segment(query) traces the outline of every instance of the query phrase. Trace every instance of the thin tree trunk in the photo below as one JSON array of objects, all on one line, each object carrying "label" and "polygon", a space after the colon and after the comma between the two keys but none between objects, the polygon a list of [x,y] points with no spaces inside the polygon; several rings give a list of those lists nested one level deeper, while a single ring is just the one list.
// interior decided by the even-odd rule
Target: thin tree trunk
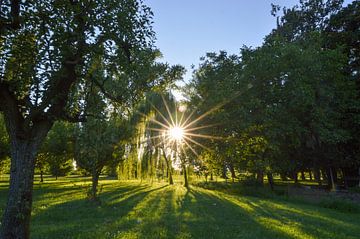
[{"label": "thin tree trunk", "polygon": [[298,173],[295,171],[293,171],[293,175],[294,183],[297,184],[298,184]]},{"label": "thin tree trunk", "polygon": [[263,185],[264,181],[264,175],[263,171],[258,171],[257,174],[257,180],[259,184]]},{"label": "thin tree trunk", "polygon": [[305,181],[306,180],[305,173],[302,169],[301,173],[301,177],[302,181]]},{"label": "thin tree trunk", "polygon": [[274,190],[274,182],[273,178],[272,173],[267,173],[267,176],[270,187],[273,192]]},{"label": "thin tree trunk", "polygon": [[225,163],[222,168],[222,178],[223,178],[227,180],[227,169]]},{"label": "thin tree trunk", "polygon": [[45,181],[43,179],[43,170],[40,170],[40,182],[41,182]]},{"label": "thin tree trunk", "polygon": [[95,201],[97,201],[97,188],[98,184],[99,174],[98,172],[93,172],[92,177],[92,184],[91,191],[90,200]]},{"label": "thin tree trunk", "polygon": [[184,185],[188,190],[189,187],[187,175],[186,167],[184,163],[183,164],[183,169],[184,181]]},{"label": "thin tree trunk", "polygon": [[315,168],[314,171],[314,177],[317,182],[318,182],[319,186],[322,186],[321,175],[321,173],[319,168]]},{"label": "thin tree trunk", "polygon": [[331,177],[327,177],[331,179],[329,180],[328,180],[330,184],[329,187],[330,185],[330,190],[333,191],[337,190],[336,189],[336,187],[334,177],[333,171],[331,167],[329,169],[329,176]]},{"label": "thin tree trunk", "polygon": [[232,181],[233,183],[235,181],[236,177],[235,171],[234,167],[232,163],[230,163],[229,168],[231,173]]},{"label": "thin tree trunk", "polygon": [[312,173],[311,169],[310,171],[309,169],[309,173],[310,181],[312,181],[313,180]]},{"label": "thin tree trunk", "polygon": [[169,160],[166,155],[164,150],[162,150],[164,159],[165,159],[166,164],[167,168],[167,175],[169,179],[169,184],[171,185],[175,184],[173,182],[172,174],[172,170],[171,166],[172,167],[169,161]]}]

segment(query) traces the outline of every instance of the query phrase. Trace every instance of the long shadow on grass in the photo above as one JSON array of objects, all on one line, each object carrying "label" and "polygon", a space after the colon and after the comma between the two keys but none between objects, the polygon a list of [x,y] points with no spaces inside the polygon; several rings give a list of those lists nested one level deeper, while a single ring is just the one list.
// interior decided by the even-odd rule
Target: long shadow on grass
[{"label": "long shadow on grass", "polygon": [[275,199],[274,198],[244,197],[220,193],[212,193],[218,197],[224,199],[233,204],[248,208],[248,212],[254,219],[268,230],[271,230],[285,233],[289,238],[357,238],[360,230],[359,214],[348,214],[339,212],[329,209],[320,208],[314,205],[287,202],[287,201]]},{"label": "long shadow on grass", "polygon": [[355,238],[360,228],[359,224],[356,220],[357,214],[347,216],[335,211],[324,209],[319,210],[314,206],[291,203],[268,198],[243,197],[195,187],[189,191],[179,185],[167,186],[132,185],[119,187],[115,186],[108,187],[101,197],[103,204],[97,206],[83,199],[70,201],[51,207],[33,216],[33,238],[157,238],[310,238]]},{"label": "long shadow on grass", "polygon": [[284,232],[268,229],[257,222],[252,215],[248,213],[245,209],[226,200],[221,199],[205,192],[201,192],[194,190],[188,191],[178,186],[171,186],[152,193],[135,207],[130,215],[114,224],[113,227],[117,229],[108,232],[108,237],[103,238],[190,238],[293,238]]},{"label": "long shadow on grass", "polygon": [[[110,229],[109,225],[125,216],[140,202],[150,193],[160,189],[163,187],[147,187],[143,185],[133,185],[124,187],[114,188],[110,191],[105,192],[101,194],[102,204],[98,205],[85,199],[78,199],[57,204],[39,212],[32,217],[32,238],[38,238],[106,238],[104,233]],[[119,200],[118,195],[126,195]]]}]

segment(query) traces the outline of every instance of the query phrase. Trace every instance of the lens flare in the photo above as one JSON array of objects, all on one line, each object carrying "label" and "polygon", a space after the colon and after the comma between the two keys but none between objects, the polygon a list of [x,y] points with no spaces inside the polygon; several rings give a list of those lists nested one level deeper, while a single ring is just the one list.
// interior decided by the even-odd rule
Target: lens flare
[{"label": "lens flare", "polygon": [[184,129],[178,126],[174,126],[176,127],[170,127],[170,130],[169,128],[168,133],[171,139],[178,141],[181,141],[183,139],[184,135]]}]

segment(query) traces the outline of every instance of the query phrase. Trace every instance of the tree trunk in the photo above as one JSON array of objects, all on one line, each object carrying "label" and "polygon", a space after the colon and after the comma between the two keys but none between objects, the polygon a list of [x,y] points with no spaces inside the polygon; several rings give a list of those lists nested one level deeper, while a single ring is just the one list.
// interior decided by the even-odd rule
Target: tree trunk
[{"label": "tree trunk", "polygon": [[11,139],[11,168],[10,177],[9,194],[7,204],[3,214],[1,231],[0,234],[0,238],[6,239],[11,238],[26,239],[30,238],[30,223],[32,203],[32,195],[36,153],[37,153],[37,149],[40,143],[33,139],[24,140],[16,139]]},{"label": "tree trunk", "polygon": [[312,173],[311,169],[310,171],[309,169],[309,173],[310,181],[312,181],[313,180]]},{"label": "tree trunk", "polygon": [[272,173],[267,173],[267,176],[270,187],[273,192],[274,190],[274,182],[273,178]]},{"label": "tree trunk", "polygon": [[236,177],[235,171],[234,167],[232,163],[230,163],[229,168],[231,173],[232,181],[233,183],[235,181]]},{"label": "tree trunk", "polygon": [[24,120],[12,110],[9,110],[4,114],[7,131],[9,135],[11,148],[11,164],[9,190],[7,202],[2,218],[0,238],[5,239],[26,239],[30,238],[30,224],[32,201],[32,194],[36,156],[38,149],[45,138],[53,123],[50,121],[42,121],[32,122],[33,125],[29,126],[24,124]]},{"label": "tree trunk", "polygon": [[336,189],[335,181],[334,178],[334,174],[332,169],[330,166],[329,171],[329,175],[328,180],[330,184],[329,183],[329,187],[331,191],[335,191]]},{"label": "tree trunk", "polygon": [[294,183],[297,184],[298,184],[298,175],[297,171],[293,171],[293,175]]},{"label": "tree trunk", "polygon": [[302,181],[305,181],[306,180],[305,173],[302,169],[301,173],[301,177]]},{"label": "tree trunk", "polygon": [[318,182],[319,186],[322,186],[321,175],[320,170],[317,168],[315,168],[314,171],[314,177],[317,182]]},{"label": "tree trunk", "polygon": [[165,159],[166,164],[167,168],[166,173],[167,171],[167,176],[169,179],[169,184],[171,185],[175,184],[173,182],[172,173],[172,169],[171,162],[169,162],[169,160],[166,155],[164,150],[162,150],[164,159]]},{"label": "tree trunk", "polygon": [[213,178],[213,173],[211,171],[210,177],[210,181],[211,181],[215,180]]},{"label": "tree trunk", "polygon": [[184,182],[184,186],[188,189],[189,188],[187,174],[186,168],[185,164],[183,164],[183,168]]},{"label": "tree trunk", "polygon": [[99,177],[100,173],[96,172],[93,172],[92,175],[92,184],[90,196],[90,200],[95,201],[97,201],[97,189]]},{"label": "tree trunk", "polygon": [[262,171],[258,171],[257,174],[257,180],[260,185],[263,185],[264,181],[264,172]]},{"label": "tree trunk", "polygon": [[42,183],[44,181],[43,178],[43,170],[40,170],[40,182]]}]

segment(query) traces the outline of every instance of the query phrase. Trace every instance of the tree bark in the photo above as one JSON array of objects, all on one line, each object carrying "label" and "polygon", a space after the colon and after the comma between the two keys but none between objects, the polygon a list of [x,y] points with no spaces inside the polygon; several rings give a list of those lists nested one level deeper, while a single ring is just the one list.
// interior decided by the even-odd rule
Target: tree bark
[{"label": "tree bark", "polygon": [[233,183],[235,181],[236,177],[235,171],[234,167],[232,163],[230,163],[229,168],[231,173],[232,181]]},{"label": "tree bark", "polygon": [[264,172],[259,170],[257,173],[257,180],[260,185],[263,185],[264,181]]},{"label": "tree bark", "polygon": [[43,170],[40,170],[40,182],[41,182],[45,181],[43,179]]},{"label": "tree bark", "polygon": [[163,156],[165,160],[167,168],[167,175],[169,180],[169,184],[171,185],[175,184],[173,182],[172,173],[172,169],[171,162],[168,161],[170,161],[167,157],[164,149],[161,151],[163,152]]},{"label": "tree bark", "polygon": [[2,220],[2,225],[0,234],[0,238],[6,239],[11,238],[22,239],[26,239],[30,238],[30,223],[32,203],[32,195],[36,154],[40,143],[35,139],[24,140],[12,139],[11,146],[11,167],[9,191],[9,196]]},{"label": "tree bark", "polygon": [[187,175],[187,172],[185,164],[183,162],[183,169],[184,181],[184,185],[188,190],[189,187]]},{"label": "tree bark", "polygon": [[301,173],[301,177],[302,181],[305,181],[306,180],[305,173],[302,169]]},{"label": "tree bark", "polygon": [[97,189],[99,177],[100,173],[96,172],[93,172],[92,175],[92,185],[91,189],[90,200],[95,201],[97,201]]},{"label": "tree bark", "polygon": [[322,186],[321,175],[321,173],[319,168],[315,168],[314,171],[314,177],[317,182],[318,182],[319,186]]},{"label": "tree bark", "polygon": [[293,175],[294,183],[297,184],[298,184],[298,172],[297,171],[293,171]]},{"label": "tree bark", "polygon": [[273,192],[274,190],[274,182],[272,173],[267,173],[267,176],[270,187]]}]

